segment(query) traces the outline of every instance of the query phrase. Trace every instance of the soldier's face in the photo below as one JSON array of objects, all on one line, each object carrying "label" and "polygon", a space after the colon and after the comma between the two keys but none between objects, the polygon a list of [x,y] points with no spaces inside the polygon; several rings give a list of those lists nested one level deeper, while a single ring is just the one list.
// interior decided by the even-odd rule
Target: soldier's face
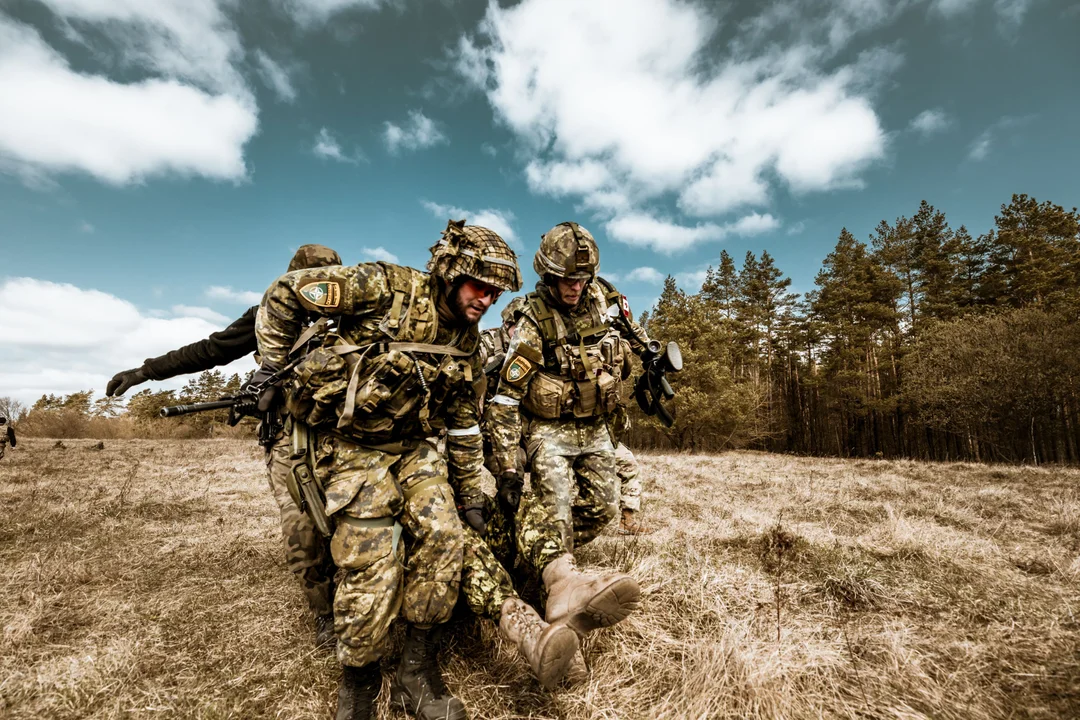
[{"label": "soldier's face", "polygon": [[562,303],[568,307],[575,307],[581,299],[586,280],[579,279],[557,278],[556,287],[558,298]]},{"label": "soldier's face", "polygon": [[451,298],[453,308],[457,316],[470,325],[478,323],[483,315],[498,298],[501,293],[501,289],[480,281],[469,278],[458,285]]}]

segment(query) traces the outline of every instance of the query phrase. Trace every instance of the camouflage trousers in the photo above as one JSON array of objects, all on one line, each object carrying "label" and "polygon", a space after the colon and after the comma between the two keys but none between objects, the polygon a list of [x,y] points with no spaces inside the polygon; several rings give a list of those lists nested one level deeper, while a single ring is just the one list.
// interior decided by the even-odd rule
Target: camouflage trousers
[{"label": "camouflage trousers", "polygon": [[462,566],[464,532],[457,514],[453,491],[447,481],[447,462],[432,442],[422,442],[415,448],[396,453],[364,447],[344,439],[322,436],[315,447],[316,472],[325,489],[327,513],[337,522],[330,546],[335,564],[344,571],[336,589],[334,605],[337,657],[342,664],[359,667],[377,660],[386,652],[391,622],[400,614],[409,623],[431,625],[447,621],[457,600]]},{"label": "camouflage trousers", "polygon": [[472,612],[482,618],[486,618],[499,623],[502,604],[508,599],[518,596],[506,567],[512,556],[513,545],[515,541],[511,526],[494,499],[484,495],[484,511],[487,529],[486,535],[482,536],[471,527],[464,523],[464,553],[461,580],[461,598]]},{"label": "camouflage trousers", "polygon": [[639,465],[634,455],[622,442],[616,444],[615,453],[616,471],[619,478],[621,488],[620,495],[620,508],[635,511],[640,511],[642,489],[640,477]]},{"label": "camouflage trousers", "polygon": [[561,420],[532,420],[529,424],[526,439],[527,454],[531,470],[531,488],[544,514],[523,548],[523,557],[539,572],[553,559],[595,538],[617,516],[619,488],[616,472],[615,452],[606,422],[599,418]]},{"label": "camouflage trousers", "polygon": [[287,479],[292,467],[290,460],[291,444],[290,436],[286,433],[267,453],[268,484],[280,510],[282,535],[287,567],[300,579],[303,592],[310,607],[316,615],[327,615],[333,612],[332,599],[335,568],[329,549],[329,542],[317,531],[309,518],[294,502],[288,490]]},{"label": "camouflage trousers", "polygon": [[6,435],[0,435],[0,459],[3,459],[7,446],[7,439]]}]

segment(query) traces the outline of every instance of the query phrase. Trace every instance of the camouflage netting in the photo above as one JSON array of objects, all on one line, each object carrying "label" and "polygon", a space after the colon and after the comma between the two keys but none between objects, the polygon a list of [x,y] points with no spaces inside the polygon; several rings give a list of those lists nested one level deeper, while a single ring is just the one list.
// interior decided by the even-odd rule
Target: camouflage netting
[{"label": "camouflage netting", "polygon": [[506,291],[516,292],[521,288],[522,280],[515,253],[499,235],[488,228],[466,225],[464,220],[455,221],[450,220],[439,242],[431,247],[432,256],[427,265],[429,271],[450,283],[460,277],[471,277]]}]

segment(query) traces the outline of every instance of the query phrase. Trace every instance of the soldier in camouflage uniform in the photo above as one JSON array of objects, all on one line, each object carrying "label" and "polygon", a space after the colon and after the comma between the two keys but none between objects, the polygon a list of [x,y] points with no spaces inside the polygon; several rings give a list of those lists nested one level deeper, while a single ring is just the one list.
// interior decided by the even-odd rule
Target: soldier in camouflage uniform
[{"label": "soldier in camouflage uniform", "polygon": [[[499,477],[499,494],[520,494],[522,481],[515,465],[516,450],[524,428],[533,489],[538,501],[518,517],[518,541],[524,560],[540,575],[547,593],[546,616],[547,622],[568,624],[580,633],[619,622],[638,606],[641,591],[635,580],[623,573],[589,574],[576,569],[572,552],[575,546],[590,542],[616,516],[619,492],[609,418],[621,404],[620,384],[630,373],[630,358],[623,352],[626,345],[640,354],[649,338],[633,321],[625,298],[609,283],[596,276],[600,253],[590,233],[575,223],[562,223],[544,235],[533,265],[541,279],[516,324],[494,397],[485,411]],[[614,304],[622,315],[618,331],[608,310]]]},{"label": "soldier in camouflage uniform", "polygon": [[[290,363],[307,314],[322,314],[336,322],[336,327],[295,366],[286,384],[286,405],[295,422],[304,422],[315,431],[314,472],[325,492],[325,511],[336,524],[330,547],[336,564],[344,571],[333,599],[338,658],[344,667],[338,694],[337,720],[372,718],[381,681],[377,662],[387,649],[390,623],[400,613],[408,623],[402,659],[392,685],[393,700],[424,720],[462,720],[467,715],[460,701],[449,693],[438,670],[436,629],[447,620],[457,599],[462,566],[464,535],[454,497],[469,519],[483,503],[480,481],[483,458],[478,412],[484,377],[477,353],[479,319],[502,291],[519,289],[521,281],[515,255],[497,233],[452,220],[433,249],[427,273],[383,262],[297,271],[281,277],[267,291],[257,317],[257,336],[263,364],[255,377],[266,377]],[[438,450],[432,438],[446,429],[446,459]],[[404,530],[404,553],[398,544]]]},{"label": "soldier in camouflage uniform", "polygon": [[8,443],[13,447],[17,446],[17,441],[13,427],[9,423],[5,415],[0,415],[0,459],[3,459]]},{"label": "soldier in camouflage uniform", "polygon": [[[333,624],[333,580],[335,569],[329,550],[328,541],[317,532],[312,522],[293,500],[287,488],[287,478],[291,470],[289,432],[283,432],[278,436],[274,445],[267,448],[266,460],[269,486],[279,507],[286,564],[300,581],[306,599],[316,619],[316,645],[331,649],[335,639]],[[234,361],[256,352],[255,322],[258,306],[253,306],[225,329],[212,334],[207,338],[154,358],[147,358],[142,366],[118,373],[107,383],[106,396],[119,396],[132,387],[149,380],[161,381],[180,375],[205,371]],[[321,245],[309,244],[299,247],[288,265],[288,271],[342,264],[338,252]],[[284,430],[289,430],[289,421],[286,417]]]}]

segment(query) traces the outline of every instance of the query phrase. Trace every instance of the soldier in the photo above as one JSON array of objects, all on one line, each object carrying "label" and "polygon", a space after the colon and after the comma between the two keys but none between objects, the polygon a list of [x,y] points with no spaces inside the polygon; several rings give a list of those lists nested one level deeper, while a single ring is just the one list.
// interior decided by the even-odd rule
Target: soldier
[{"label": "soldier", "polygon": [[[573,547],[592,541],[616,515],[618,494],[614,450],[608,420],[621,403],[620,384],[631,372],[623,340],[639,354],[649,339],[633,321],[625,300],[610,284],[596,276],[600,253],[591,234],[576,223],[564,222],[544,235],[533,265],[541,279],[516,324],[494,397],[486,412],[501,496],[520,496],[522,481],[514,463],[524,421],[533,492],[538,499],[518,514],[518,543],[525,561],[539,574],[547,594],[546,621],[567,624],[581,633],[622,620],[639,605],[640,587],[632,578],[622,573],[588,574],[575,568]],[[623,315],[622,331],[615,330],[607,308],[616,303]],[[587,595],[587,610],[580,613],[577,602]],[[571,500],[576,483],[577,499]]]},{"label": "soldier", "polygon": [[[478,413],[484,375],[477,354],[480,318],[503,291],[520,289],[521,278],[514,253],[498,235],[488,229],[452,220],[432,250],[427,273],[383,262],[295,271],[280,277],[268,290],[257,315],[257,336],[263,363],[255,378],[265,378],[289,364],[308,313],[336,318],[337,328],[295,366],[285,388],[289,414],[315,430],[314,471],[325,492],[325,511],[336,524],[330,545],[336,565],[344,571],[333,598],[338,659],[344,667],[338,693],[337,719],[373,718],[381,681],[377,660],[386,652],[391,621],[400,613],[408,624],[402,658],[391,687],[392,699],[422,719],[462,720],[466,715],[463,704],[446,689],[437,664],[437,629],[448,619],[458,595],[465,534],[454,501],[475,518],[484,498],[479,486],[483,459]],[[445,460],[432,438],[444,429],[448,432]],[[404,528],[408,567],[404,564],[398,541]]]},{"label": "soldier", "polygon": [[17,441],[13,427],[8,422],[6,416],[0,414],[0,460],[4,457],[6,448],[9,443],[13,448],[17,446]]},{"label": "soldier", "polygon": [[[333,581],[335,569],[329,550],[328,541],[317,532],[311,520],[297,505],[289,493],[287,479],[292,467],[289,457],[291,442],[289,433],[281,432],[272,447],[267,447],[266,460],[269,486],[279,507],[286,564],[299,580],[306,600],[316,619],[316,646],[331,649],[335,641],[333,617]],[[158,357],[146,359],[141,367],[117,373],[106,386],[106,396],[119,396],[132,387],[148,380],[164,380],[180,375],[204,371],[239,359],[256,352],[255,322],[258,306],[253,306],[224,330],[212,334],[207,338],[180,348]],[[339,254],[326,246],[310,244],[301,246],[289,263],[288,271],[342,264]],[[286,418],[283,430],[288,428],[290,422]]]}]

